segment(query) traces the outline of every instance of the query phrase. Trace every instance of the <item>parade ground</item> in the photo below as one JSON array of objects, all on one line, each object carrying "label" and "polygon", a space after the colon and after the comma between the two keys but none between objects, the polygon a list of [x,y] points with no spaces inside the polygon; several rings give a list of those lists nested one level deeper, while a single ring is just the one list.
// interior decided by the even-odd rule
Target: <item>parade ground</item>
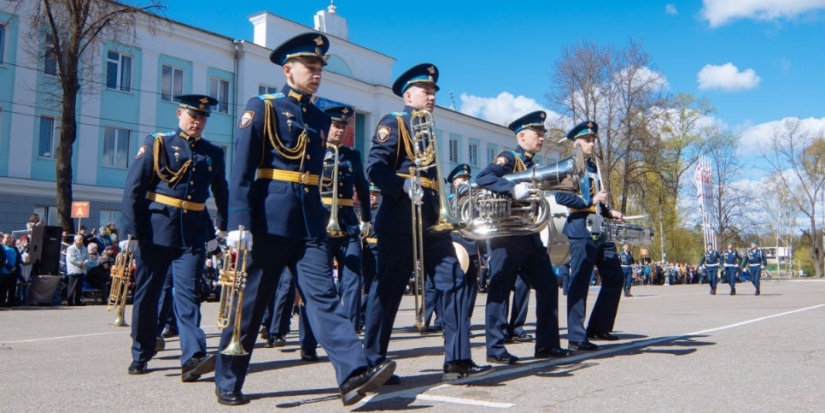
[{"label": "parade ground", "polygon": [[[516,411],[577,412],[810,412],[825,410],[825,280],[763,280],[761,296],[754,296],[752,284],[738,284],[736,296],[729,296],[727,285],[720,284],[717,296],[709,296],[707,286],[693,285],[633,287],[631,298],[622,298],[615,332],[622,340],[614,342],[597,341],[601,350],[559,360],[536,360],[532,343],[510,344],[507,349],[522,359],[514,366],[498,366],[488,376],[447,383],[440,382],[443,359],[442,338],[439,334],[421,335],[412,328],[414,300],[405,295],[396,322],[388,356],[397,362],[401,385],[387,386],[347,410],[359,411],[404,410],[443,412]],[[99,304],[82,307],[33,307],[0,311],[0,386],[3,390],[1,412],[208,412],[217,411],[266,412],[275,410],[324,412],[343,410],[333,371],[323,350],[319,349],[320,362],[310,363],[300,361],[296,316],[285,348],[265,348],[259,339],[244,389],[252,403],[230,408],[217,404],[212,373],[193,383],[181,383],[178,338],[167,339],[167,348],[149,363],[149,373],[138,377],[126,374],[130,361],[130,329],[111,326],[115,316]],[[472,325],[473,359],[479,364],[486,364],[483,322],[485,294],[479,294]],[[203,304],[203,324],[210,348],[216,350],[220,333],[214,325],[217,303]],[[560,294],[561,345],[566,347],[566,298]],[[531,297],[527,333],[535,333],[534,297]],[[588,308],[592,306],[599,287],[591,287]],[[131,306],[127,309],[127,322],[131,321]]]}]

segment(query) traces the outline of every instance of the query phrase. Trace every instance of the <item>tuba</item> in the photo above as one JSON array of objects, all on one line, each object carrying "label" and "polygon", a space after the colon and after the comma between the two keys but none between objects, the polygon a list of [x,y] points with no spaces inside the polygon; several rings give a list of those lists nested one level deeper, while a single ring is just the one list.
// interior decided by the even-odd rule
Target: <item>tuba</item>
[{"label": "tuba", "polygon": [[342,237],[348,234],[340,228],[338,217],[338,193],[339,151],[337,146],[327,142],[327,148],[333,151],[328,152],[324,159],[324,168],[328,167],[327,161],[331,159],[332,171],[332,177],[328,179],[322,177],[320,181],[322,196],[324,193],[323,188],[331,186],[331,199],[324,197],[321,199],[326,205],[326,200],[330,199],[330,217],[326,228],[327,232],[330,237]]},{"label": "tuba", "polygon": [[463,237],[476,240],[484,240],[502,236],[523,235],[540,232],[546,227],[552,217],[550,203],[545,199],[544,191],[550,190],[575,173],[575,162],[572,156],[555,164],[542,167],[534,167],[520,172],[504,175],[503,178],[515,183],[529,183],[533,185],[525,199],[515,200],[506,195],[501,195],[479,187],[475,183],[463,184],[458,188],[456,209],[459,217],[466,225],[459,231]]},{"label": "tuba", "polygon": [[[428,169],[435,167],[439,202],[439,213],[436,223],[428,230],[437,232],[452,231],[464,226],[454,215],[447,196],[447,189],[442,179],[443,175],[441,170],[436,137],[434,133],[434,123],[431,113],[425,110],[412,111],[410,122],[410,139],[414,166],[409,167],[409,175],[414,186],[422,180],[422,173]],[[415,326],[421,332],[425,327],[425,321],[424,278],[423,217],[421,205],[412,200],[412,219],[413,253],[414,264],[413,275],[416,317]],[[424,190],[418,187],[416,191]]]},{"label": "tuba", "polygon": [[[249,354],[243,348],[240,341],[244,291],[247,277],[246,269],[248,249],[245,244],[241,248],[229,250],[224,258],[224,263],[219,276],[219,283],[221,290],[217,320],[218,329],[228,328],[230,321],[234,316],[233,334],[230,342],[220,354],[234,356],[241,356]],[[239,231],[243,233],[244,227],[240,226]]]},{"label": "tuba", "polygon": [[[124,318],[131,275],[131,268],[134,262],[134,252],[122,251],[116,255],[115,260],[110,271],[111,281],[110,293],[107,306],[107,311],[116,310],[116,318],[112,325],[116,327],[129,327]],[[131,235],[128,240],[131,241]]]}]

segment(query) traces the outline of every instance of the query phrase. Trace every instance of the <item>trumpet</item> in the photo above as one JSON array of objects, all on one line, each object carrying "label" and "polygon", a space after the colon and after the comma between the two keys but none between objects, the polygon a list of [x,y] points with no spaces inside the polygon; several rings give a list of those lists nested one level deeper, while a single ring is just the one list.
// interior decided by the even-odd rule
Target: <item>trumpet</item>
[{"label": "trumpet", "polygon": [[[127,250],[119,252],[116,256],[110,272],[111,280],[111,287],[107,307],[107,311],[116,310],[116,318],[112,325],[116,327],[129,327],[124,318],[130,281],[131,269],[134,259],[134,253]],[[128,240],[131,241],[131,236]]]},{"label": "trumpet", "polygon": [[[438,146],[434,132],[434,123],[431,113],[425,110],[412,112],[410,122],[410,139],[414,166],[409,167],[409,175],[412,179],[413,185],[421,181],[422,173],[431,167],[435,166],[439,201],[439,214],[436,223],[428,229],[436,232],[453,231],[463,227],[462,223],[454,216],[451,205],[448,200],[446,187],[442,179],[443,175],[441,170],[438,153]],[[425,317],[426,307],[423,295],[424,281],[423,217],[421,205],[411,198],[412,208],[413,257],[414,259],[413,276],[416,314],[415,327],[421,332],[425,327]]]},{"label": "trumpet", "polygon": [[[327,232],[330,237],[341,237],[347,235],[345,231],[342,230],[338,222],[338,183],[339,161],[339,151],[337,146],[327,142],[327,148],[332,150],[332,152],[327,152],[327,156],[324,158],[325,163],[328,159],[330,154],[332,154],[332,164],[333,166],[332,177],[329,179],[322,178],[320,184],[323,191],[323,187],[331,184],[332,188],[331,192],[330,209],[330,217],[326,228]],[[325,169],[328,165],[324,165]],[[326,202],[326,198],[322,199]]]},{"label": "trumpet", "polygon": [[[248,249],[245,244],[236,250],[230,249],[224,258],[224,264],[220,272],[219,279],[221,290],[217,320],[217,328],[223,329],[229,326],[230,320],[234,317],[233,333],[230,342],[220,354],[234,356],[241,356],[250,354],[244,350],[240,341],[244,291],[247,278],[246,268],[248,253]],[[244,227],[240,225],[239,230],[243,234]]]}]

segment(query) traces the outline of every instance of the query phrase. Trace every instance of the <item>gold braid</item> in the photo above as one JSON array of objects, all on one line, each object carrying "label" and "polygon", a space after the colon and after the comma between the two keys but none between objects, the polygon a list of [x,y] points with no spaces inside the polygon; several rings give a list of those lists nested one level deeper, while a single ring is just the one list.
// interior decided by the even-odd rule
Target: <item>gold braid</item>
[{"label": "gold braid", "polygon": [[295,146],[292,148],[287,147],[281,140],[277,130],[277,116],[275,116],[274,107],[270,100],[264,100],[266,109],[265,114],[265,134],[274,148],[282,158],[289,160],[303,159],[308,141],[305,128],[301,133]]},{"label": "gold braid", "polygon": [[[165,152],[163,149],[163,142],[161,136],[156,136],[153,147],[154,167],[155,174],[164,182],[168,184],[173,189],[181,180],[192,162],[192,159],[187,160],[178,171],[173,171],[166,165],[165,160],[162,170],[160,165],[161,157]],[[171,178],[166,178],[166,173],[171,174]]]}]

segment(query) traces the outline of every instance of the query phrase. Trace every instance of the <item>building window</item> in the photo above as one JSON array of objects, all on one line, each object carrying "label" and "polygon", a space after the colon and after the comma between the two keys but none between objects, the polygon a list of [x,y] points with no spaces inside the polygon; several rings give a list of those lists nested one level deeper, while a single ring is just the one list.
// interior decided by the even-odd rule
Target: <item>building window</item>
[{"label": "building window", "polygon": [[57,74],[57,59],[55,47],[54,40],[51,34],[47,34],[45,43],[44,64],[44,73],[49,75],[56,76]]},{"label": "building window", "polygon": [[450,139],[449,142],[449,159],[450,163],[458,163],[458,141],[455,139]]},{"label": "building window", "polygon": [[170,102],[180,102],[175,97],[183,94],[183,81],[184,73],[183,69],[178,68],[168,65],[162,65],[162,87],[161,96],[162,100]]},{"label": "building window", "polygon": [[99,227],[105,226],[112,222],[116,223],[120,223],[120,216],[121,214],[119,210],[106,210],[102,209],[100,212]]},{"label": "building window", "polygon": [[5,30],[6,26],[2,24],[0,24],[0,64],[4,64],[4,54],[5,34]]},{"label": "building window", "polygon": [[131,90],[131,81],[132,57],[110,50],[107,54],[107,70],[106,87],[110,89],[117,89],[128,92]]},{"label": "building window", "polygon": [[274,94],[278,92],[278,88],[262,84],[259,84],[258,91],[258,95],[269,94]]},{"label": "building window", "polygon": [[57,206],[35,206],[33,209],[33,213],[37,214],[42,222],[49,226],[58,226],[58,221]]},{"label": "building window", "polygon": [[41,116],[40,121],[38,156],[44,158],[54,158],[55,140],[55,121],[53,117]]},{"label": "building window", "polygon": [[215,77],[210,77],[210,96],[218,100],[216,111],[222,113],[228,113],[229,99],[229,81]]},{"label": "building window", "polygon": [[474,166],[478,166],[479,165],[478,160],[479,162],[478,155],[478,144],[474,143],[470,143],[472,144],[469,144],[468,152],[469,160],[470,165]]},{"label": "building window", "polygon": [[488,145],[487,148],[487,162],[488,164],[492,164],[497,153],[496,152],[496,146],[494,145]]},{"label": "building window", "polygon": [[103,154],[103,158],[102,162],[104,166],[126,169],[129,167],[129,148],[131,147],[130,140],[130,130],[107,127],[104,130]]}]

